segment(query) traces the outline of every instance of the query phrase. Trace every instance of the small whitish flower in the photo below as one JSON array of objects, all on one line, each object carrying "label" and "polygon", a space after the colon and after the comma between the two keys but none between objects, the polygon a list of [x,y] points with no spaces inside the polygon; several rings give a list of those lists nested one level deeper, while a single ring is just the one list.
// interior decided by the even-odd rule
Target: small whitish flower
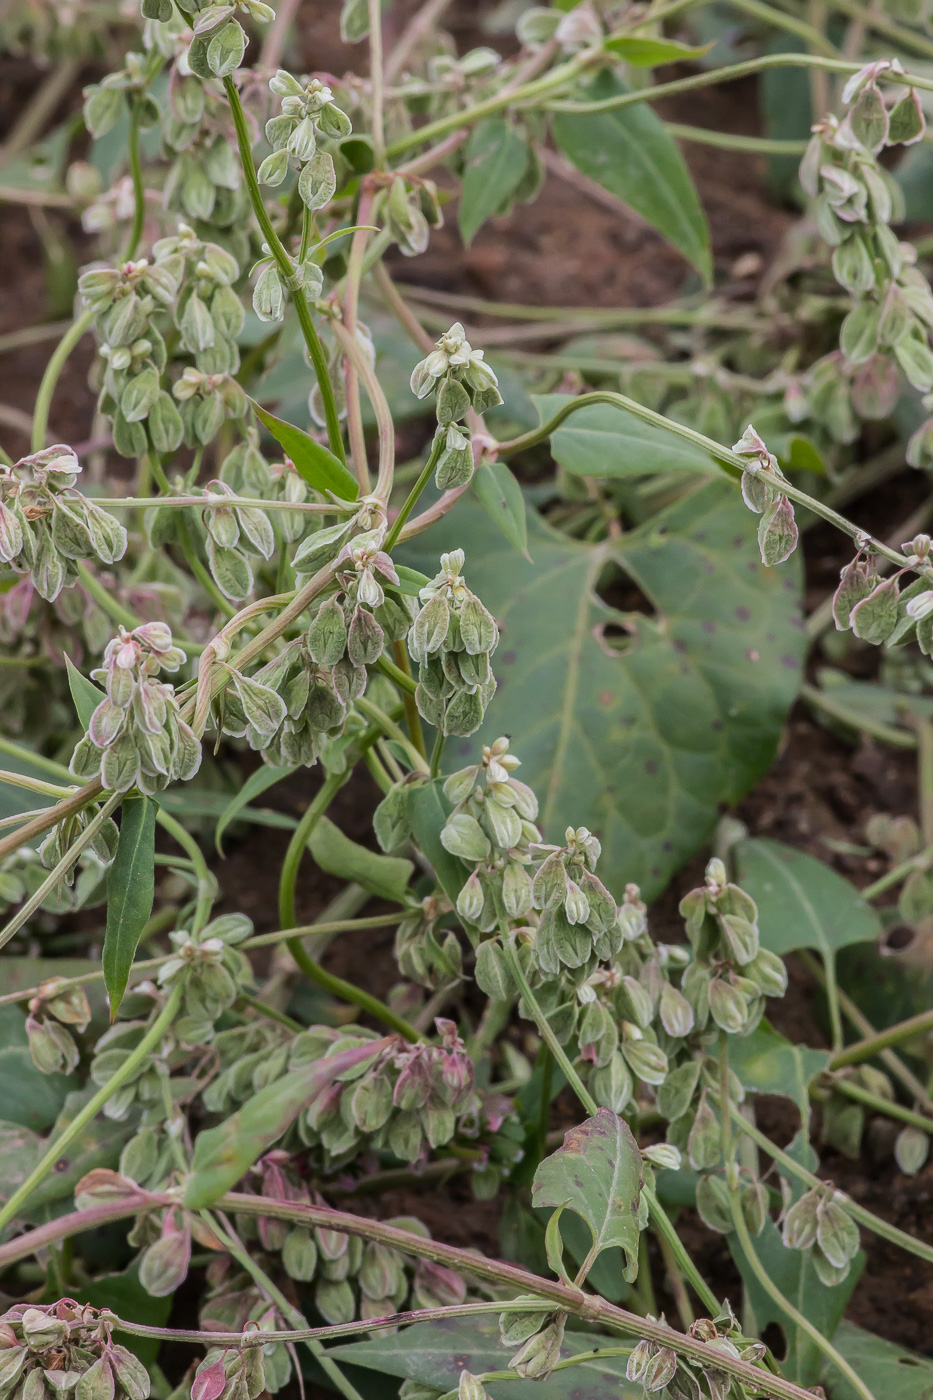
[{"label": "small whitish flower", "polygon": [[419,399],[423,399],[436,389],[438,393],[438,417],[446,425],[461,419],[470,405],[480,412],[501,402],[496,373],[485,363],[483,350],[474,350],[466,338],[463,326],[457,322],[436,343],[435,349],[414,367],[409,386]]}]

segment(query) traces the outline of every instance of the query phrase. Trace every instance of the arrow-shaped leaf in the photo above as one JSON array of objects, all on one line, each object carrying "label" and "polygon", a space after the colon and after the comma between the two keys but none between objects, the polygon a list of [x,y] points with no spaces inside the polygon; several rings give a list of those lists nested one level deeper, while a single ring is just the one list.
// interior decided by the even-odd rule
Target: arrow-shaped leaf
[{"label": "arrow-shaped leaf", "polygon": [[643,1178],[641,1154],[626,1122],[609,1109],[600,1108],[595,1115],[565,1134],[563,1146],[539,1164],[532,1185],[532,1202],[535,1207],[568,1207],[584,1219],[592,1231],[595,1253],[616,1245],[622,1249],[628,1259],[624,1275],[630,1282],[637,1270],[639,1234],[638,1207]]}]

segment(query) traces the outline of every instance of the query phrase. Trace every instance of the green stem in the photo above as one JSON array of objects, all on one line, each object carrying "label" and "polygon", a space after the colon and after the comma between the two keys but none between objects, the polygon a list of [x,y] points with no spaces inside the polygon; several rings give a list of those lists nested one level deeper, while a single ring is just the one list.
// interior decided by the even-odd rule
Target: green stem
[{"label": "green stem", "polygon": [[436,735],[435,742],[433,746],[430,764],[430,774],[432,778],[436,778],[440,775],[442,759],[446,741],[446,737],[440,729]]},{"label": "green stem", "polygon": [[374,164],[376,170],[384,169],[386,161],[386,153],[384,127],[384,89],[382,7],[381,0],[368,0],[370,71],[372,111],[372,129]]},{"label": "green stem", "polygon": [[918,1014],[850,1045],[833,1056],[829,1065],[830,1070],[857,1064],[874,1057],[889,1048],[920,1035],[926,1034],[933,1030],[933,1009]]},{"label": "green stem", "polygon": [[387,554],[394,547],[404,526],[407,522],[431,476],[446,442],[445,431],[439,428],[436,433],[426,462],[409,494],[390,528],[383,547]]},{"label": "green stem", "polygon": [[819,710],[849,727],[857,732],[869,734],[883,742],[897,748],[912,749],[917,748],[917,738],[913,733],[887,725],[847,706],[832,698],[830,693],[805,682],[799,689],[800,697]]},{"label": "green stem", "polygon": [[426,775],[430,772],[427,760],[389,715],[365,696],[361,696],[354,702],[360,713],[366,716],[389,738],[393,740],[403,748],[414,770]]},{"label": "green stem", "polygon": [[139,145],[140,123],[142,108],[140,95],[131,100],[130,120],[128,142],[128,157],[134,196],[134,209],[133,222],[121,257],[122,261],[128,261],[133,259],[139,247],[143,232],[145,215],[145,194]]},{"label": "green stem", "polygon": [[728,133],[674,122],[665,122],[664,126],[670,135],[679,140],[726,150],[762,155],[789,156],[802,156],[808,144],[805,140],[775,139]]},{"label": "green stem", "polygon": [[400,671],[407,676],[410,684],[402,687],[402,698],[410,739],[420,754],[426,758],[426,749],[421,717],[414,699],[415,686],[413,680],[407,649],[404,640],[397,640],[392,643],[393,655]]},{"label": "green stem", "polygon": [[[293,834],[283,862],[279,888],[279,913],[281,926],[286,929],[295,925],[295,890],[300,863],[314,828],[352,772],[354,764],[348,763],[346,773],[330,775],[310,803]],[[419,1032],[380,1000],[350,983],[328,972],[306,952],[300,937],[287,938],[287,946],[300,969],[315,984],[331,994],[356,1006],[414,1044],[423,1039]]]},{"label": "green stem", "polygon": [[[849,75],[860,71],[860,64],[818,55],[799,53],[779,53],[762,56],[702,73],[622,94],[598,101],[564,101],[548,104],[549,110],[583,114],[588,113],[612,111],[681,92],[698,90],[717,83],[730,81],[769,69],[796,66]],[[933,80],[914,74],[903,74],[896,77],[898,83],[933,92]]]},{"label": "green stem", "polygon": [[[856,1203],[844,1193],[837,1190],[835,1200],[858,1225],[928,1263],[933,1263],[933,1246],[927,1244],[879,1217]],[[785,1151],[777,1146],[759,1129],[745,1118],[735,1106],[730,1105],[731,1114],[734,1125],[749,1138],[790,1176],[795,1177],[811,1189],[824,1187],[828,1184],[804,1167]]]},{"label": "green stem", "polygon": [[94,322],[94,311],[86,310],[68,328],[49,360],[40,383],[34,410],[31,446],[33,452],[41,450],[46,444],[49,412],[56,385],[69,355]]},{"label": "green stem", "polygon": [[933,845],[900,863],[874,882],[860,891],[862,898],[869,901],[873,900],[889,889],[901,883],[912,873],[917,870],[927,870],[933,862]]},{"label": "green stem", "polygon": [[835,952],[830,949],[824,953],[822,957],[825,979],[825,989],[830,1020],[832,1049],[835,1054],[841,1051],[844,1045],[844,1037],[836,971]]},{"label": "green stem", "polygon": [[839,57],[839,51],[816,26],[778,9],[760,0],[728,0],[732,7],[763,21],[767,24],[795,35],[803,39],[818,53],[831,57]]},{"label": "green stem", "polygon": [[833,1082],[833,1090],[878,1113],[906,1123],[927,1133],[933,1135],[933,1120],[905,1107],[896,1101],[886,1099],[844,1079],[838,1079]]},{"label": "green stem", "polygon": [[[247,123],[235,82],[229,75],[223,81],[234,122],[242,167],[250,201],[264,238],[286,284],[294,278],[294,268],[292,261],[273,227],[264,203],[253,160]],[[345,464],[346,460],[336,401],[323,346],[314,324],[306,296],[299,288],[292,295],[301,330],[317,377],[325,418],[330,449]]]},{"label": "green stem", "polygon": [[187,852],[196,873],[198,886],[195,910],[191,932],[197,935],[209,920],[213,904],[217,896],[217,883],[197,842],[183,826],[161,806],[157,813],[157,822]]},{"label": "green stem", "polygon": [[178,536],[182,551],[190,569],[218,610],[228,619],[236,615],[237,610],[221,591],[216,582],[198,555],[196,544],[187,519],[183,514],[178,523]]},{"label": "green stem", "polygon": [[716,1317],[722,1309],[720,1303],[699,1272],[677,1234],[676,1228],[659,1201],[653,1188],[646,1185],[642,1188],[648,1205],[651,1219],[666,1242],[685,1279],[693,1288],[709,1317]]},{"label": "green stem", "polygon": [[[735,474],[744,473],[757,478],[762,475],[761,469],[753,462],[724,447],[695,430],[666,417],[624,395],[610,391],[593,391],[574,398],[540,426],[516,438],[498,443],[497,451],[500,457],[510,456],[534,446],[548,438],[574,412],[595,404],[608,404],[627,412],[690,443]],[[870,536],[838,513],[787,482],[781,482],[781,493],[817,514],[843,532],[901,567],[907,564],[906,557]],[[911,735],[911,747],[917,742]]]},{"label": "green stem", "polygon": [[182,989],[179,984],[170,991],[167,1001],[144,1036],[111,1077],[83,1107],[63,1131],[53,1140],[28,1177],[12,1194],[0,1211],[0,1229],[14,1218],[31,1193],[54,1168],[68,1147],[94,1119],[116,1090],[131,1079],[170,1028],[180,1006]]},{"label": "green stem", "polygon": [[109,591],[83,561],[78,561],[76,567],[77,573],[83,587],[113,621],[131,630],[140,626],[143,620],[122,604]]},{"label": "green stem", "polygon": [[376,668],[397,684],[403,691],[410,695],[414,695],[416,688],[416,684],[412,676],[406,673],[384,654],[376,663]]}]

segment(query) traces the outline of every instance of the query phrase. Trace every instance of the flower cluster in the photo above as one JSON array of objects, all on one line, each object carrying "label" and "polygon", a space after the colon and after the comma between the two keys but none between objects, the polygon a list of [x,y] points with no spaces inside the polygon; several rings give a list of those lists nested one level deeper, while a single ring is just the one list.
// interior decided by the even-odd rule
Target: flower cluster
[{"label": "flower cluster", "polygon": [[248,958],[235,947],[253,933],[253,924],[244,914],[229,914],[214,918],[196,934],[181,930],[169,933],[174,955],[160,967],[157,980],[160,987],[171,986],[180,981],[183,987],[182,1014],[173,1029],[178,1039],[189,1045],[202,1043],[210,1037],[215,1022],[253,982],[252,968]]},{"label": "flower cluster", "polygon": [[733,445],[732,451],[751,460],[757,469],[755,473],[745,472],[742,477],[741,488],[744,501],[751,510],[761,515],[758,531],[759,546],[763,563],[769,567],[784,562],[793,552],[797,545],[799,534],[791,501],[780,489],[780,485],[785,479],[776,459],[754,428],[749,425],[738,442]]},{"label": "flower cluster", "polygon": [[[896,364],[914,387],[928,393],[933,387],[933,355],[928,340],[933,321],[933,293],[917,266],[915,248],[896,239],[889,225],[903,216],[903,200],[896,182],[878,161],[885,147],[912,144],[923,137],[924,119],[917,92],[910,88],[890,106],[877,85],[880,77],[894,78],[903,71],[896,60],[879,60],[858,71],[845,85],[841,100],[850,109],[842,121],[830,116],[817,126],[800,167],[801,184],[814,201],[819,234],[833,247],[833,274],[857,302],[844,321],[839,335],[844,364],[830,369],[821,361],[811,369],[811,408],[825,417],[831,430],[843,441],[852,441],[858,426],[847,401],[855,394],[871,416],[882,416],[896,389],[890,370]],[[863,384],[838,370],[853,367],[871,369],[871,384]]]},{"label": "flower cluster", "polygon": [[147,1400],[151,1384],[145,1367],[129,1350],[112,1342],[107,1324],[99,1320],[97,1309],[65,1299],[49,1305],[16,1303],[0,1316],[0,1397],[4,1400],[26,1400],[51,1393],[65,1397],[80,1393],[83,1400]]},{"label": "flower cluster", "polygon": [[350,120],[335,103],[332,90],[318,78],[312,78],[305,87],[287,71],[279,69],[270,80],[269,87],[273,94],[281,99],[281,114],[267,121],[265,131],[272,151],[259,168],[258,179],[269,186],[278,186],[286,177],[292,159],[299,166],[298,191],[303,203],[311,210],[323,208],[333,196],[336,188],[335,166],[331,154],[321,145],[322,139],[340,140],[350,135],[352,128]]},{"label": "flower cluster", "polygon": [[438,423],[443,428],[464,420],[469,408],[480,414],[503,402],[497,388],[498,381],[495,372],[486,364],[483,350],[474,350],[466,338],[463,326],[456,322],[436,343],[434,350],[414,367],[410,382],[412,391],[420,400],[435,392]]},{"label": "flower cluster", "polygon": [[61,987],[61,979],[50,979],[40,985],[36,995],[30,1000],[26,1025],[30,1054],[33,1062],[43,1073],[72,1072],[79,1062],[80,1052],[69,1027],[80,1033],[86,1029],[91,1019],[90,1006],[82,987]]},{"label": "flower cluster", "polygon": [[418,592],[422,605],[408,635],[408,649],[419,667],[416,701],[421,715],[445,735],[470,735],[480,726],[496,686],[489,659],[498,645],[499,633],[494,618],[467,586],[462,574],[465,554],[460,549],[441,556],[441,571]]},{"label": "flower cluster", "polygon": [[[193,34],[187,54],[187,65],[191,72],[204,79],[229,77],[240,66],[248,42],[246,33],[235,16],[237,9],[257,23],[267,23],[274,18],[275,11],[262,0],[236,0],[237,3],[197,5],[193,26]],[[144,0],[143,11],[147,18],[161,21],[172,18],[171,0]]]},{"label": "flower cluster", "polygon": [[70,446],[58,444],[21,459],[11,467],[0,465],[0,559],[19,573],[29,573],[36,591],[46,600],[54,601],[63,588],[76,582],[78,561],[94,558],[111,565],[124,555],[128,538],[124,527],[76,488],[75,481],[82,468]]},{"label": "flower cluster", "polygon": [[123,627],[106,647],[103,666],[91,675],[105,686],[106,694],[92,714],[86,735],[77,744],[70,766],[73,775],[84,780],[99,775],[105,789],[125,792],[135,785],[148,794],[161,789],[173,781],[190,779],[200,767],[201,748],[193,732],[181,716],[172,684],[155,679],[160,670],[176,671],[185,659],[184,653],[172,643],[171,631],[165,623],[146,623],[128,633]]},{"label": "flower cluster", "polygon": [[286,766],[312,766],[318,759],[328,740],[342,733],[351,701],[359,695],[365,685],[365,672],[343,659],[329,667],[316,664],[304,637],[289,643],[280,654],[248,678],[234,671],[224,702],[223,732],[236,737],[245,737],[252,748],[262,753],[265,762]]},{"label": "flower cluster", "polygon": [[730,1390],[730,1376],[716,1365],[716,1355],[752,1362],[761,1360],[767,1349],[761,1341],[747,1341],[728,1304],[727,1311],[714,1319],[699,1318],[687,1329],[690,1337],[705,1344],[711,1356],[702,1363],[676,1355],[674,1350],[653,1341],[641,1340],[630,1354],[626,1369],[627,1380],[642,1384],[646,1395],[662,1395],[674,1400],[694,1400],[701,1395],[726,1396]]}]

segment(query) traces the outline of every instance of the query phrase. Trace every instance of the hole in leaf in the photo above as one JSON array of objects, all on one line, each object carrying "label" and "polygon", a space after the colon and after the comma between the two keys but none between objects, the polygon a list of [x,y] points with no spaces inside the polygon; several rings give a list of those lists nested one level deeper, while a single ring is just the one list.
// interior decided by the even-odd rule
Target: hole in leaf
[{"label": "hole in leaf", "polygon": [[787,1354],[787,1344],[786,1335],[782,1326],[776,1322],[770,1322],[761,1334],[761,1339],[769,1349],[777,1362],[783,1362]]},{"label": "hole in leaf", "polygon": [[603,573],[596,587],[597,596],[610,607],[620,613],[638,613],[651,617],[657,617],[657,611],[653,604],[634,580],[618,566],[610,565]]},{"label": "hole in leaf", "polygon": [[892,955],[905,952],[915,942],[917,935],[916,929],[907,924],[898,924],[884,932],[879,946],[882,954]]}]

